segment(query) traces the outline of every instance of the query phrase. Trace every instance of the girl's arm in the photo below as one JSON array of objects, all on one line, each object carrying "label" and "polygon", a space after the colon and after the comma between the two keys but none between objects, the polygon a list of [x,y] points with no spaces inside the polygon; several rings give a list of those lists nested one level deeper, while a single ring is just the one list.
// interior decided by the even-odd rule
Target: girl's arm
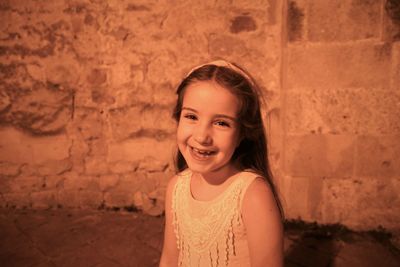
[{"label": "girl's arm", "polygon": [[243,200],[242,211],[243,220],[246,228],[249,247],[250,259],[252,267],[265,267],[263,266],[279,267],[283,267],[283,228],[280,213],[272,192],[264,180],[257,178],[248,188]]},{"label": "girl's arm", "polygon": [[159,267],[167,267],[174,266],[174,267],[178,265],[178,254],[177,243],[175,234],[172,222],[172,194],[177,178],[176,176],[170,180],[166,190],[165,211],[165,220],[164,241],[163,248]]}]

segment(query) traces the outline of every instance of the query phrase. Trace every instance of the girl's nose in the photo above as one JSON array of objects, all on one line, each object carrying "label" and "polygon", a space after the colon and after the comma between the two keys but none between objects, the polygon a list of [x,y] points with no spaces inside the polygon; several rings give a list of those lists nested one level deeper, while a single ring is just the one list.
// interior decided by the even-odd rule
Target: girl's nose
[{"label": "girl's nose", "polygon": [[195,130],[194,134],[194,138],[197,143],[204,145],[209,145],[212,143],[212,139],[209,127],[208,127],[205,125],[198,125]]}]

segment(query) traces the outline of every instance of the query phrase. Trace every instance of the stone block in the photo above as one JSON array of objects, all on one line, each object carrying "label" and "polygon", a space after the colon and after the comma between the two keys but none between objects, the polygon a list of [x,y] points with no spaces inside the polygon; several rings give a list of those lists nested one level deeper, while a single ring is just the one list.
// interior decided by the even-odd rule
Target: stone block
[{"label": "stone block", "polygon": [[139,121],[140,121],[140,115],[143,107],[138,105],[138,106],[118,108],[110,110],[110,123],[112,131],[113,137],[114,139],[119,141],[127,139],[133,133],[138,132],[141,128]]},{"label": "stone block", "polygon": [[[149,90],[151,94],[150,103],[156,103],[162,107],[169,107],[163,112],[165,112],[171,116],[167,119],[169,120],[171,119],[172,109],[176,102],[175,87],[178,84],[174,85],[170,83],[172,82],[164,82],[166,83],[157,84],[159,83],[149,86],[154,89],[153,90]],[[172,122],[167,122],[170,123]]]},{"label": "stone block", "polygon": [[239,38],[227,35],[213,34],[209,38],[209,49],[211,56],[216,57],[230,58],[235,57],[240,58],[241,56],[245,56],[246,52],[248,48],[245,41]]},{"label": "stone block", "polygon": [[[265,125],[266,129],[269,148],[269,154],[272,155],[279,155],[281,150],[282,138],[282,129],[281,112],[280,108],[275,108],[271,110],[270,110],[267,115],[265,120]],[[280,158],[278,157],[280,156],[273,157],[277,159]]]},{"label": "stone block", "polygon": [[74,87],[78,81],[82,71],[79,70],[79,64],[73,59],[63,54],[63,58],[55,57],[47,58],[44,65],[45,73],[45,79],[51,83],[66,86]]},{"label": "stone block", "polygon": [[64,185],[64,177],[60,175],[50,175],[44,177],[44,188],[48,190],[49,189],[58,189],[63,187]]},{"label": "stone block", "polygon": [[[146,103],[155,104],[161,107],[169,107],[170,109],[168,113],[172,113],[172,108],[176,101],[175,91],[175,87],[181,78],[175,74],[175,79],[171,81],[172,78],[168,81],[160,83],[153,82],[137,81],[138,85],[132,85],[132,81],[129,85],[120,86],[122,87],[113,90],[113,96],[115,97],[117,109],[120,109],[125,107],[140,106]],[[144,71],[142,68],[140,71]]]},{"label": "stone block", "polygon": [[81,207],[80,202],[79,191],[77,190],[68,190],[62,189],[64,190],[59,190],[58,195],[58,204],[63,207],[68,208],[77,208]]},{"label": "stone block", "polygon": [[26,66],[27,70],[27,71],[32,78],[37,81],[44,82],[46,81],[45,68],[44,70],[43,66],[36,64],[29,64]]},{"label": "stone block", "polygon": [[31,207],[31,198],[29,193],[27,192],[9,192],[11,193],[6,193],[2,194],[1,202],[0,202],[3,207],[12,208],[10,207],[23,208]]},{"label": "stone block", "polygon": [[11,105],[11,101],[10,97],[6,92],[4,88],[0,88],[0,112],[2,113],[9,109]]},{"label": "stone block", "polygon": [[13,128],[0,128],[0,161],[18,163],[41,164],[50,160],[62,160],[69,157],[69,150],[73,141],[68,139],[66,135],[47,136],[35,137],[25,134]]},{"label": "stone block", "polygon": [[400,198],[398,197],[400,188],[400,182],[398,178],[389,179],[375,178],[369,179],[325,179],[324,182],[323,194],[324,198],[321,202],[321,208],[322,216],[321,223],[340,223],[357,230],[364,230],[374,228],[381,226],[387,229],[398,229],[398,222],[400,218]]},{"label": "stone block", "polygon": [[139,163],[140,162],[122,161],[118,161],[114,162],[110,162],[108,163],[110,171],[113,173],[117,174],[121,174],[133,172],[138,169]]},{"label": "stone block", "polygon": [[104,158],[100,157],[96,157],[98,158],[87,158],[85,161],[85,174],[90,175],[99,175],[108,173],[109,171],[108,165]]},{"label": "stone block", "polygon": [[100,110],[93,108],[76,108],[74,115],[74,124],[83,137],[83,139],[88,140],[100,138],[104,134],[103,129],[103,120],[102,115]]},{"label": "stone block", "polygon": [[132,194],[136,192],[137,191],[139,191],[141,186],[146,179],[146,174],[143,172],[136,172],[134,173],[130,173],[123,175],[120,176],[118,182],[115,186],[113,186],[112,190],[117,191],[121,191],[128,192]]},{"label": "stone block", "polygon": [[[162,84],[170,82],[172,77],[177,76],[175,71],[178,65],[176,59],[173,54],[165,50],[158,52],[158,56],[154,58],[147,63],[146,70],[145,78],[152,83]],[[170,44],[175,45],[174,50],[181,45],[177,36],[177,40]],[[180,53],[184,54],[188,52],[188,47],[182,47]],[[189,34],[185,40],[189,41],[194,38]],[[199,46],[203,45],[205,49],[204,41],[200,39]],[[157,49],[155,43],[153,49]],[[166,46],[170,46],[167,43]],[[169,15],[168,21],[170,17]]]},{"label": "stone block", "polygon": [[291,91],[287,93],[286,110],[286,128],[289,133],[300,134],[308,134],[312,133],[325,134],[347,134],[356,132],[355,125],[354,111],[352,103],[354,92],[349,90],[322,90],[314,89],[312,90]]},{"label": "stone block", "polygon": [[0,176],[10,176],[14,177],[20,174],[21,172],[21,167],[23,167],[19,164],[12,163],[8,162],[0,162]]},{"label": "stone block", "polygon": [[356,144],[356,156],[355,163],[356,175],[359,177],[400,177],[400,135],[382,135],[380,136],[358,136]]},{"label": "stone block", "polygon": [[[393,44],[392,66],[392,77],[391,90],[399,92],[400,90],[400,42],[397,42]],[[399,40],[400,38],[400,22],[399,24]]]},{"label": "stone block", "polygon": [[[192,35],[193,30],[203,31],[205,32],[210,31],[214,31],[218,29],[222,30],[225,25],[225,22],[221,16],[217,16],[220,12],[221,4],[226,11],[226,1],[222,1],[211,5],[211,2],[205,1],[192,2],[189,9],[186,4],[181,3],[176,5],[176,7],[167,11],[169,15],[163,22],[163,29],[171,34],[176,35],[181,35],[184,33],[187,35]],[[203,22],[201,25],[196,23],[194,24],[186,22],[190,21],[196,21],[199,17],[200,15]]]},{"label": "stone block", "polygon": [[231,33],[236,34],[244,32],[252,32],[257,30],[257,24],[255,20],[252,16],[248,15],[240,15],[235,17],[231,20],[230,31]]},{"label": "stone block", "polygon": [[37,165],[38,174],[41,175],[45,176],[50,175],[58,175],[63,173],[72,169],[72,163],[71,161],[68,157],[67,159],[59,160],[51,160],[44,163],[38,166]]},{"label": "stone block", "polygon": [[110,120],[114,139],[118,141],[124,140],[130,138],[135,138],[143,136],[156,138],[157,139],[164,139],[175,132],[176,125],[171,116],[170,108],[154,105],[138,105],[138,106],[113,109],[110,112]]},{"label": "stone block", "polygon": [[316,221],[320,220],[322,216],[321,209],[321,202],[324,198],[323,193],[324,178],[318,177],[286,177],[285,186],[286,186],[284,194],[285,204],[284,206],[285,216],[290,219],[299,219],[311,221]]},{"label": "stone block", "polygon": [[[122,86],[131,82],[132,77],[134,72],[132,72],[131,65],[133,61],[127,60],[126,61],[126,57],[120,57],[122,58],[118,58],[118,61],[116,65],[112,67],[110,71],[111,73],[111,79],[110,83],[114,85],[112,86],[118,87]],[[141,73],[138,75],[142,76]]]},{"label": "stone block", "polygon": [[397,0],[386,0],[384,5],[383,24],[383,38],[385,41],[390,43],[395,42],[400,40],[400,25],[399,6],[400,6]]},{"label": "stone block", "polygon": [[277,17],[281,16],[280,15],[280,3],[282,2],[275,0],[269,0],[268,3],[267,14],[268,12],[268,25],[274,25],[277,23],[278,19]]},{"label": "stone block", "polygon": [[353,174],[354,140],[352,136],[340,135],[317,135],[287,136],[284,151],[284,169],[287,175],[305,177],[349,177]]},{"label": "stone block", "polygon": [[168,163],[170,162],[163,162],[159,160],[156,158],[150,156],[146,156],[141,160],[139,164],[138,169],[142,171],[153,172],[163,172],[168,167]]},{"label": "stone block", "polygon": [[129,207],[134,205],[134,195],[132,192],[122,191],[110,190],[104,194],[104,202],[107,207],[121,207],[119,208],[125,207]]},{"label": "stone block", "polygon": [[156,173],[149,173],[146,175],[155,175],[156,183],[157,188],[166,188],[170,179],[176,174],[176,173],[173,167],[169,166],[164,172]]},{"label": "stone block", "polygon": [[323,195],[324,193],[324,198],[321,204],[322,218],[322,223],[342,223],[355,222],[358,210],[357,209],[357,198],[359,194],[361,186],[359,181],[355,180],[347,179],[326,179],[324,184]]},{"label": "stone block", "polygon": [[150,192],[147,194],[149,198],[155,201],[161,202],[163,203],[165,202],[165,198],[166,188],[158,187],[160,188],[156,188],[154,191]]},{"label": "stone block", "polygon": [[288,36],[287,37],[289,42],[300,41],[304,39],[305,23],[306,15],[307,8],[306,4],[304,0],[290,0],[287,4],[287,28],[288,26],[287,32]]},{"label": "stone block", "polygon": [[140,190],[141,191],[147,194],[156,190],[159,185],[159,182],[164,173],[160,172],[143,172],[143,177],[141,177]]},{"label": "stone block", "polygon": [[366,135],[381,135],[400,134],[400,90],[360,90],[355,92],[352,103],[352,109],[354,109],[356,133]]},{"label": "stone block", "polygon": [[389,88],[390,82],[390,63],[392,51],[390,45],[371,42],[361,42],[356,44],[336,44],[325,45],[317,44],[305,46],[299,45],[290,45],[288,51],[288,68],[286,77],[288,88],[302,88],[306,87],[317,88],[321,90],[332,88],[367,88],[371,89],[384,88]]},{"label": "stone block", "polygon": [[103,203],[104,199],[103,198],[103,193],[99,191],[82,190],[82,191],[79,192],[79,199],[80,207],[83,208],[89,208],[96,209],[100,207]]},{"label": "stone block", "polygon": [[[72,115],[72,108],[73,95],[72,90],[63,87],[57,84],[34,82],[28,77],[18,77],[13,86],[17,86],[20,90],[16,90],[5,84],[1,85],[7,90],[7,95],[13,100],[12,105],[2,114],[1,118],[4,123],[17,126],[32,134],[39,135],[53,135],[63,132]],[[13,75],[19,76],[15,66],[11,65],[8,67]],[[25,82],[29,80],[28,84],[20,84]],[[0,72],[6,69],[2,68]]]},{"label": "stone block", "polygon": [[308,209],[308,196],[309,178],[305,177],[291,177],[288,184],[289,188],[286,189],[287,193],[285,196],[286,203],[285,216],[291,219],[299,219],[306,220],[310,219]]},{"label": "stone block", "polygon": [[99,177],[98,176],[98,180],[99,186],[101,191],[108,191],[110,190],[118,184],[120,177],[117,175],[103,175]]},{"label": "stone block", "polygon": [[57,207],[58,202],[57,199],[57,191],[53,190],[49,191],[47,191],[35,192],[31,193],[31,197],[32,207],[36,209],[42,209],[53,208]]},{"label": "stone block", "polygon": [[313,42],[334,42],[358,40],[374,38],[377,39],[380,37],[381,13],[382,5],[380,1],[363,1],[353,0],[337,1],[333,0],[321,1],[316,0],[312,1],[309,1],[309,9],[307,15],[307,31],[308,39]]},{"label": "stone block", "polygon": [[70,123],[68,130],[68,133],[72,140],[73,137],[73,142],[71,147],[70,150],[70,154],[72,159],[74,163],[74,165],[83,165],[83,159],[90,151],[89,145],[90,143],[90,138],[89,140],[85,140],[81,133],[74,124]]},{"label": "stone block", "polygon": [[139,191],[135,193],[134,197],[134,201],[135,207],[136,207],[141,210],[146,214],[153,216],[158,216],[162,214],[164,210],[164,202],[160,201],[155,200],[157,199],[152,199],[149,195]]},{"label": "stone block", "polygon": [[11,192],[28,192],[26,193],[32,192],[39,191],[43,190],[45,184],[44,182],[44,178],[39,176],[19,176],[17,177],[9,180],[9,184],[8,185],[10,189]]},{"label": "stone block", "polygon": [[152,105],[150,106],[146,106],[142,109],[140,114],[136,117],[138,118],[137,122],[140,122],[141,129],[152,129],[164,131],[167,134],[173,134],[176,130],[176,124],[172,117],[172,109],[168,106],[166,107],[162,106]]},{"label": "stone block", "polygon": [[99,86],[105,83],[107,80],[109,70],[102,68],[95,68],[91,70],[87,76],[86,79],[89,84],[93,86]]},{"label": "stone block", "polygon": [[122,161],[128,159],[133,162],[137,161],[141,161],[144,157],[152,157],[157,159],[162,162],[169,162],[172,158],[174,154],[176,144],[174,140],[170,139],[159,141],[155,139],[151,138],[146,138],[142,137],[144,138],[139,138],[127,140],[123,142],[115,143],[110,143],[108,147],[108,155],[107,162],[111,162]]},{"label": "stone block", "polygon": [[310,177],[309,179],[308,192],[308,213],[310,218],[315,221],[319,221],[322,218],[321,203],[324,198],[323,190],[324,184],[324,180],[329,179],[329,178],[314,177]]},{"label": "stone block", "polygon": [[63,189],[68,190],[92,190],[96,191],[96,190],[100,191],[99,180],[99,178],[95,176],[85,175],[80,174],[72,172],[63,175],[64,180],[63,183]]},{"label": "stone block", "polygon": [[103,87],[93,87],[89,90],[91,90],[91,101],[97,105],[103,106],[105,105],[110,106],[114,104],[115,104],[116,101],[112,93],[108,87]]},{"label": "stone block", "polygon": [[333,89],[325,90],[311,89],[305,90],[291,91],[287,93],[286,110],[286,129],[288,133],[303,134],[311,133],[334,134],[377,134],[400,133],[400,114],[398,104],[400,101],[400,93],[395,91],[387,90],[351,89]]}]

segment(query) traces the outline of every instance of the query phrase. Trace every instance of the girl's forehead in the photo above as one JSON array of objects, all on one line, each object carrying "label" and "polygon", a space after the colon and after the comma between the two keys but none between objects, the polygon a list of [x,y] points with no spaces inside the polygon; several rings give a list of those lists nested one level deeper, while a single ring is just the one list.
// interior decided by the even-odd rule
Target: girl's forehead
[{"label": "girl's forehead", "polygon": [[189,85],[185,90],[183,101],[183,107],[188,106],[195,109],[210,110],[234,114],[237,114],[239,111],[239,101],[238,97],[229,90],[221,86],[214,82],[210,81],[200,81]]}]

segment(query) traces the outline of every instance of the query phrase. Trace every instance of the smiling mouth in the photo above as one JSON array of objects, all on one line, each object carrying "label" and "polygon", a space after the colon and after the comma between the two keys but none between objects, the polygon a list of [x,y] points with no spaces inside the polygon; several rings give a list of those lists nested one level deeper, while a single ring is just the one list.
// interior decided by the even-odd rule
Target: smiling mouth
[{"label": "smiling mouth", "polygon": [[189,145],[192,156],[196,159],[203,160],[207,159],[212,156],[216,154],[216,151],[204,150],[198,149],[190,146]]}]

